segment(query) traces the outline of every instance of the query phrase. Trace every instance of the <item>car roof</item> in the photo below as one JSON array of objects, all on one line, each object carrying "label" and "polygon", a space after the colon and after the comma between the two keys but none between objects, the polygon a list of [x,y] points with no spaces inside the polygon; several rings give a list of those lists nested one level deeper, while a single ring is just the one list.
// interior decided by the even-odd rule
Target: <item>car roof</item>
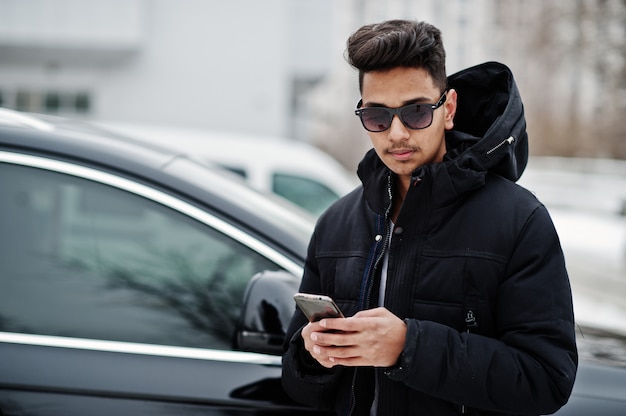
[{"label": "car roof", "polygon": [[5,150],[43,156],[97,168],[104,171],[120,174],[178,197],[217,214],[274,246],[278,246],[301,262],[305,255],[309,237],[314,225],[314,219],[300,208],[268,195],[261,194],[245,185],[239,178],[225,171],[202,164],[171,149],[125,137],[85,122],[58,117],[20,113],[0,108],[0,151]]}]

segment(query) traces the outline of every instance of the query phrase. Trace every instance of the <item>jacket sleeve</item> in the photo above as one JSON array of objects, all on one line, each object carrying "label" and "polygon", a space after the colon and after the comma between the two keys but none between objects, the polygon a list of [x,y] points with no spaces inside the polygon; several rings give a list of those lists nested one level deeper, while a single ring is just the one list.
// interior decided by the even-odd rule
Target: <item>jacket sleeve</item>
[{"label": "jacket sleeve", "polygon": [[578,361],[570,285],[558,236],[546,209],[542,206],[534,211],[522,229],[498,292],[498,299],[495,311],[497,338],[492,338],[456,330],[431,321],[407,320],[408,331],[404,349],[397,366],[386,373],[391,379],[402,382],[414,389],[473,408],[517,414],[538,414],[553,413],[566,403],[573,387]]},{"label": "jacket sleeve", "polygon": [[[342,369],[337,367],[330,369],[324,367],[311,357],[304,347],[301,331],[308,321],[302,312],[296,309],[286,334],[282,362],[282,381],[283,387],[289,396],[297,402],[318,408],[331,409],[335,406],[335,398]],[[313,293],[321,293],[321,286],[315,264],[314,242],[315,238],[315,233],[309,246],[308,258],[305,264],[305,270],[300,288],[300,292]]]}]

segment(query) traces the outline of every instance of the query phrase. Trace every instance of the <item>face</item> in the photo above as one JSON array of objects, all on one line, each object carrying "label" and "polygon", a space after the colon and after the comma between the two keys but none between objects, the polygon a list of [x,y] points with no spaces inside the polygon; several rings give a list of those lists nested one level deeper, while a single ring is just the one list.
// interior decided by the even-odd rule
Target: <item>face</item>
[{"label": "face", "polygon": [[[456,108],[456,94],[455,90],[449,90],[444,104],[434,111],[432,124],[427,128],[416,130],[407,128],[396,114],[389,128],[382,132],[367,132],[377,153],[386,166],[404,180],[409,181],[411,173],[417,168],[423,165],[436,162],[441,162],[446,151],[444,132],[453,128],[453,119]],[[397,67],[390,70],[368,72],[364,74],[362,86],[362,107],[371,107],[382,106],[390,108],[395,108],[414,103],[433,104],[437,103],[443,92],[436,88],[430,75],[423,69]]]}]

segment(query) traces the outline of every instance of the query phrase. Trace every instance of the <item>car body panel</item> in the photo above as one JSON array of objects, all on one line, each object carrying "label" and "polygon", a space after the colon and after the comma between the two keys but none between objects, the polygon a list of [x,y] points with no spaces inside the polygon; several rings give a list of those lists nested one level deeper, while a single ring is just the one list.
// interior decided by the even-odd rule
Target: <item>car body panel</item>
[{"label": "car body panel", "polygon": [[[177,357],[173,350],[170,355],[140,353],[142,346],[138,345],[127,349],[134,352],[122,352],[124,345],[116,352],[93,349],[58,347],[16,343],[3,345],[0,369],[2,390],[11,392],[0,401],[11,402],[11,396],[18,394],[41,394],[50,395],[47,408],[45,399],[39,398],[42,402],[32,409],[19,409],[30,414],[44,415],[55,414],[79,414],[84,405],[75,403],[72,397],[79,396],[85,401],[89,398],[110,402],[121,400],[127,402],[143,402],[145,407],[153,413],[155,407],[167,406],[168,411],[174,411],[173,407],[184,407],[190,404],[205,408],[217,406],[221,409],[212,414],[254,414],[261,408],[269,412],[278,403],[286,408],[279,411],[296,410],[278,388],[267,388],[268,384],[277,383],[280,376],[280,359],[254,358],[252,353],[235,353],[243,356],[241,360],[231,360],[216,353],[214,358]],[[128,414],[128,403],[118,405]],[[262,400],[254,395],[263,388]],[[94,414],[92,409],[87,408],[86,414]],[[188,414],[177,409],[174,414]],[[37,373],[36,382],[31,376]]]},{"label": "car body panel", "polygon": [[[133,302],[134,298],[154,309],[163,299],[127,289],[120,298],[120,288],[101,287],[88,275],[80,282],[80,272],[65,276],[62,269],[46,269],[46,257],[36,256],[25,271],[34,275],[3,283],[4,291],[14,295],[3,307],[16,314],[25,296],[38,302],[37,311],[23,310],[34,317],[29,322],[0,314],[0,414],[64,415],[103,414],[205,414],[228,415],[309,413],[306,409],[291,402],[280,389],[280,356],[263,353],[238,351],[229,347],[217,349],[81,338],[57,333],[40,333],[38,327],[45,328],[45,322],[68,313],[65,326],[70,333],[75,322],[95,322],[92,315],[113,305],[111,318],[115,319],[115,302]],[[165,212],[189,219],[197,230],[210,230],[264,258],[298,278],[314,220],[292,206],[253,191],[236,178],[168,150],[101,133],[85,125],[63,127],[64,121],[54,124],[35,123],[27,128],[0,123],[0,165],[4,172],[32,172],[44,178],[51,177],[105,189],[140,200]],[[21,211],[20,218],[0,220],[4,248],[14,240],[19,245],[38,233],[36,223],[29,231],[19,228],[26,211]],[[23,201],[4,201],[3,208],[7,203],[18,202],[17,209],[25,203],[50,210],[49,202],[36,194],[20,192],[20,183],[10,183],[11,177],[4,176],[0,181],[0,192],[13,198],[28,198]],[[23,251],[19,247],[0,251],[0,276],[13,272],[21,260],[10,253]],[[94,227],[82,229],[84,221],[73,214],[64,221],[72,232],[90,232]],[[117,325],[121,328],[127,325],[123,315],[129,307],[119,304]],[[186,307],[175,307],[192,326],[195,318]],[[68,305],[58,303],[67,290],[76,294]],[[47,275],[49,282],[43,292],[33,285]],[[37,327],[19,327],[34,320],[38,315],[43,322]],[[157,332],[167,333],[169,321],[152,328]],[[109,322],[101,321],[99,332],[107,333]],[[142,312],[133,318],[139,322],[150,317]],[[104,207],[76,205],[81,209],[100,210]],[[108,224],[102,223],[98,229],[106,236]],[[48,183],[30,182],[45,189]],[[115,225],[109,232],[124,232]],[[182,292],[181,303],[190,295]],[[94,302],[102,302],[97,308],[90,308]],[[90,328],[76,328],[78,334]]]},{"label": "car body panel", "polygon": [[592,362],[585,361],[580,363],[571,397],[566,405],[554,414],[561,416],[583,416],[587,415],[608,416],[621,416],[626,414],[626,367],[618,367]]}]

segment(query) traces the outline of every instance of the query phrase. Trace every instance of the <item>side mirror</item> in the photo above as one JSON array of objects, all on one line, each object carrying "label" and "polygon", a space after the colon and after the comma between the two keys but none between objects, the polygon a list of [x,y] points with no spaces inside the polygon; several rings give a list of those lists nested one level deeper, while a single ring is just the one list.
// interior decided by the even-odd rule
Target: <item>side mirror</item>
[{"label": "side mirror", "polygon": [[253,276],[245,291],[242,312],[236,333],[235,348],[244,351],[282,355],[282,346],[287,328],[295,309],[293,295],[298,291],[300,278],[284,271],[264,271]]}]

